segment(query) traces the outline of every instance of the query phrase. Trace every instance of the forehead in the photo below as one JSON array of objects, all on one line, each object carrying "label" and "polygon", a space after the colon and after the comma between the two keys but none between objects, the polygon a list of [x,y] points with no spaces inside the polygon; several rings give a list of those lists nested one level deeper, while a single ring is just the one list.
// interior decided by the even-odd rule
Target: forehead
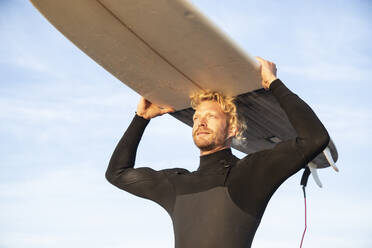
[{"label": "forehead", "polygon": [[221,114],[225,114],[224,113],[221,108],[221,107],[217,102],[213,101],[211,101],[207,100],[202,102],[197,106],[195,110],[195,114],[207,112],[213,112]]}]

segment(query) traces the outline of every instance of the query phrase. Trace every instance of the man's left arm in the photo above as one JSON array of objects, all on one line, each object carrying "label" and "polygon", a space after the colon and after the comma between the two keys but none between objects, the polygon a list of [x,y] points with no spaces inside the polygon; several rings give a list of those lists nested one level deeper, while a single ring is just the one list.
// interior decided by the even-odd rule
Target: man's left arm
[{"label": "man's left arm", "polygon": [[[290,141],[293,143],[295,149],[301,156],[303,160],[303,167],[322,151],[325,149],[329,142],[329,136],[326,129],[314,112],[304,101],[291,91],[278,79],[276,79],[270,84],[270,89],[282,108],[285,112],[290,122],[297,133],[297,137]],[[280,147],[280,144],[276,145]]]},{"label": "man's left arm", "polygon": [[275,191],[276,188],[289,177],[297,172],[313,159],[321,152],[325,149],[329,142],[329,136],[327,131],[312,109],[300,98],[292,92],[282,83],[280,79],[276,78],[276,64],[260,59],[261,65],[261,69],[263,84],[264,88],[271,91],[286,114],[290,122],[297,133],[297,137],[289,140],[278,143],[273,149],[259,152],[254,156],[256,162],[254,166],[255,174],[260,178],[265,186],[271,185],[274,186],[266,189]]}]

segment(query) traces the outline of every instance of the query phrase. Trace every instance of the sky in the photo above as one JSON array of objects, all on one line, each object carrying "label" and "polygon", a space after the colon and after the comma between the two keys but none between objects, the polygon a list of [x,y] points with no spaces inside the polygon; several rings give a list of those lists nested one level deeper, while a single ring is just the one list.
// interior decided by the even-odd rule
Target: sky
[{"label": "sky", "polygon": [[[134,115],[140,96],[111,75],[77,48],[53,27],[28,1],[14,0],[0,0],[0,185],[0,248],[34,248],[90,247],[94,248],[161,247],[174,247],[174,240],[171,220],[164,209],[155,203],[129,194],[109,184],[104,176],[112,152]],[[307,189],[307,231],[303,247],[372,248],[372,191],[370,144],[372,137],[372,104],[369,96],[372,47],[372,1],[321,1],[245,1],[193,0],[192,2],[248,54],[274,61],[278,68],[278,77],[293,91],[309,104],[324,124],[337,147],[339,174],[329,168],[318,171],[324,188],[318,188],[310,178]],[[157,170],[176,167],[196,170],[199,162],[199,152],[192,142],[190,127],[165,114],[150,121],[138,149],[136,167],[148,166]],[[301,173],[297,173],[281,186],[270,201],[251,247],[299,247],[304,225],[304,205],[300,181]],[[245,155],[233,150],[239,158]]]}]

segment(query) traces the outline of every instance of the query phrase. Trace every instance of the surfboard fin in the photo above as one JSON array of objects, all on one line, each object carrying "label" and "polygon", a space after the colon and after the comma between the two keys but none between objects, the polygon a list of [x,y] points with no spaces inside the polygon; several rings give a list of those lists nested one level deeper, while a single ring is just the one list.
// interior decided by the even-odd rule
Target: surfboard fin
[{"label": "surfboard fin", "polygon": [[[319,176],[317,172],[318,167],[316,163],[312,162],[309,162],[307,165],[310,170],[312,176],[317,185],[321,188],[323,186],[320,180]],[[336,166],[331,154],[330,149],[327,147],[326,147],[323,152],[323,153],[327,160],[330,166],[337,172],[339,172],[339,170],[337,166]]]},{"label": "surfboard fin", "polygon": [[323,152],[328,162],[331,166],[336,172],[339,172],[339,170],[337,166],[336,166],[331,154],[331,153],[328,147],[327,146]]},{"label": "surfboard fin", "polygon": [[322,184],[318,175],[317,170],[317,165],[315,163],[311,162],[309,162],[308,165],[309,168],[312,176],[317,185],[321,188],[322,188]]}]

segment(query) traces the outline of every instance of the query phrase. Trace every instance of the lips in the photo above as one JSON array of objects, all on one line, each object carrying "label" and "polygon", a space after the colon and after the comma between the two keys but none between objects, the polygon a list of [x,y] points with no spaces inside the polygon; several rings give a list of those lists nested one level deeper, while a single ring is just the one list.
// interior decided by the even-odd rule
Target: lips
[{"label": "lips", "polygon": [[196,133],[196,135],[206,135],[212,133],[210,131],[204,130],[197,130]]}]

